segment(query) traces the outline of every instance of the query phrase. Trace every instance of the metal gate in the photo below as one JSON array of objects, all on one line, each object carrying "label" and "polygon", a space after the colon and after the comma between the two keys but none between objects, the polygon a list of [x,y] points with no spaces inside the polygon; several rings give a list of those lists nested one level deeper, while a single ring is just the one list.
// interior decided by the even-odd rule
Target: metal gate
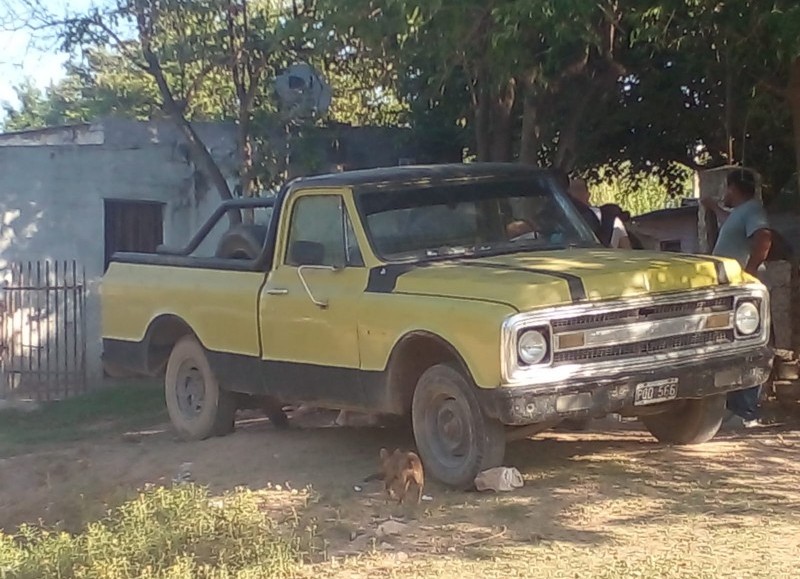
[{"label": "metal gate", "polygon": [[58,400],[86,391],[86,325],[85,321],[86,287],[85,270],[74,261],[44,261],[13,263],[8,266],[7,285],[2,288],[2,324],[0,366],[0,398],[21,398],[39,400]]}]

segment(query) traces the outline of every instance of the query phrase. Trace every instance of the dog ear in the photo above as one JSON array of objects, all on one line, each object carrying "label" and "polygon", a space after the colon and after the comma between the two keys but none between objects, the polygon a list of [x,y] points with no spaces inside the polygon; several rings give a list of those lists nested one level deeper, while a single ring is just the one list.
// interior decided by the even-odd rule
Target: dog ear
[{"label": "dog ear", "polygon": [[381,448],[380,451],[379,455],[381,460],[386,460],[389,456],[389,454],[386,448]]}]

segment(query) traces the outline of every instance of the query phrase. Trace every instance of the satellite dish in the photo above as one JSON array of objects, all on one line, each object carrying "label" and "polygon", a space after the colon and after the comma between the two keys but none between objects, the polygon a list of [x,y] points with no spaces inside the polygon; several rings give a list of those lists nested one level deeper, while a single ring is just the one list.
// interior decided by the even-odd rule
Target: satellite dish
[{"label": "satellite dish", "polygon": [[281,105],[281,109],[289,111],[292,116],[306,117],[325,114],[331,105],[332,97],[331,88],[324,79],[310,64],[300,63],[289,67],[275,79],[275,89]]}]

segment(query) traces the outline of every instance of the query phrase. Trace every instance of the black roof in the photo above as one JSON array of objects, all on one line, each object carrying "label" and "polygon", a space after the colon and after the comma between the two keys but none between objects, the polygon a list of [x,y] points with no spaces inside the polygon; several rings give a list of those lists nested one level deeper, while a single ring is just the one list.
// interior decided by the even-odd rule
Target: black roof
[{"label": "black roof", "polygon": [[374,169],[350,171],[323,175],[297,178],[291,185],[292,190],[313,187],[348,187],[363,191],[380,191],[389,188],[425,186],[465,180],[473,181],[513,179],[521,179],[547,175],[555,175],[555,171],[538,168],[533,166],[511,163],[473,163],[469,164],[448,164],[386,167]]}]

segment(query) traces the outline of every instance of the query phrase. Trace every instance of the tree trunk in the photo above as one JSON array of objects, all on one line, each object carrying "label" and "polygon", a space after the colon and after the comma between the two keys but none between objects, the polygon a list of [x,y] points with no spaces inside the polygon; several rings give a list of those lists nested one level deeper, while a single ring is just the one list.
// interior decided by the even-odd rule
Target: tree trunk
[{"label": "tree trunk", "polygon": [[529,78],[525,85],[521,134],[519,159],[520,163],[534,165],[538,165],[539,161],[538,155],[539,151],[541,132],[538,113],[539,111],[538,101],[533,86],[533,78]]},{"label": "tree trunk", "polygon": [[[191,124],[186,118],[184,112],[176,102],[169,87],[159,61],[155,55],[148,47],[149,43],[142,42],[144,55],[148,66],[148,72],[153,76],[162,97],[164,110],[175,123],[187,141],[193,160],[211,181],[223,201],[232,199],[230,188],[216,161]],[[229,222],[231,226],[241,223],[241,216],[239,210],[230,210],[228,214]]]},{"label": "tree trunk", "polygon": [[491,110],[491,145],[490,160],[496,162],[509,162],[513,160],[512,134],[513,120],[512,114],[516,96],[516,83],[515,79],[510,79],[502,88],[492,103]]},{"label": "tree trunk", "polygon": [[788,99],[793,121],[794,144],[796,163],[798,189],[800,192],[800,56],[793,60],[790,70],[790,77],[788,91]]},{"label": "tree trunk", "polygon": [[[240,110],[238,126],[238,145],[240,161],[240,181],[241,197],[250,198],[254,197],[255,189],[254,185],[255,181],[255,172],[252,141],[250,135],[249,111]],[[242,212],[243,221],[248,224],[253,224],[255,220],[255,214],[253,209],[244,209]]]},{"label": "tree trunk", "polygon": [[491,160],[491,130],[490,107],[490,91],[481,80],[478,85],[474,90],[473,106],[475,118],[475,131],[477,154],[477,160],[480,162],[487,162]]}]

